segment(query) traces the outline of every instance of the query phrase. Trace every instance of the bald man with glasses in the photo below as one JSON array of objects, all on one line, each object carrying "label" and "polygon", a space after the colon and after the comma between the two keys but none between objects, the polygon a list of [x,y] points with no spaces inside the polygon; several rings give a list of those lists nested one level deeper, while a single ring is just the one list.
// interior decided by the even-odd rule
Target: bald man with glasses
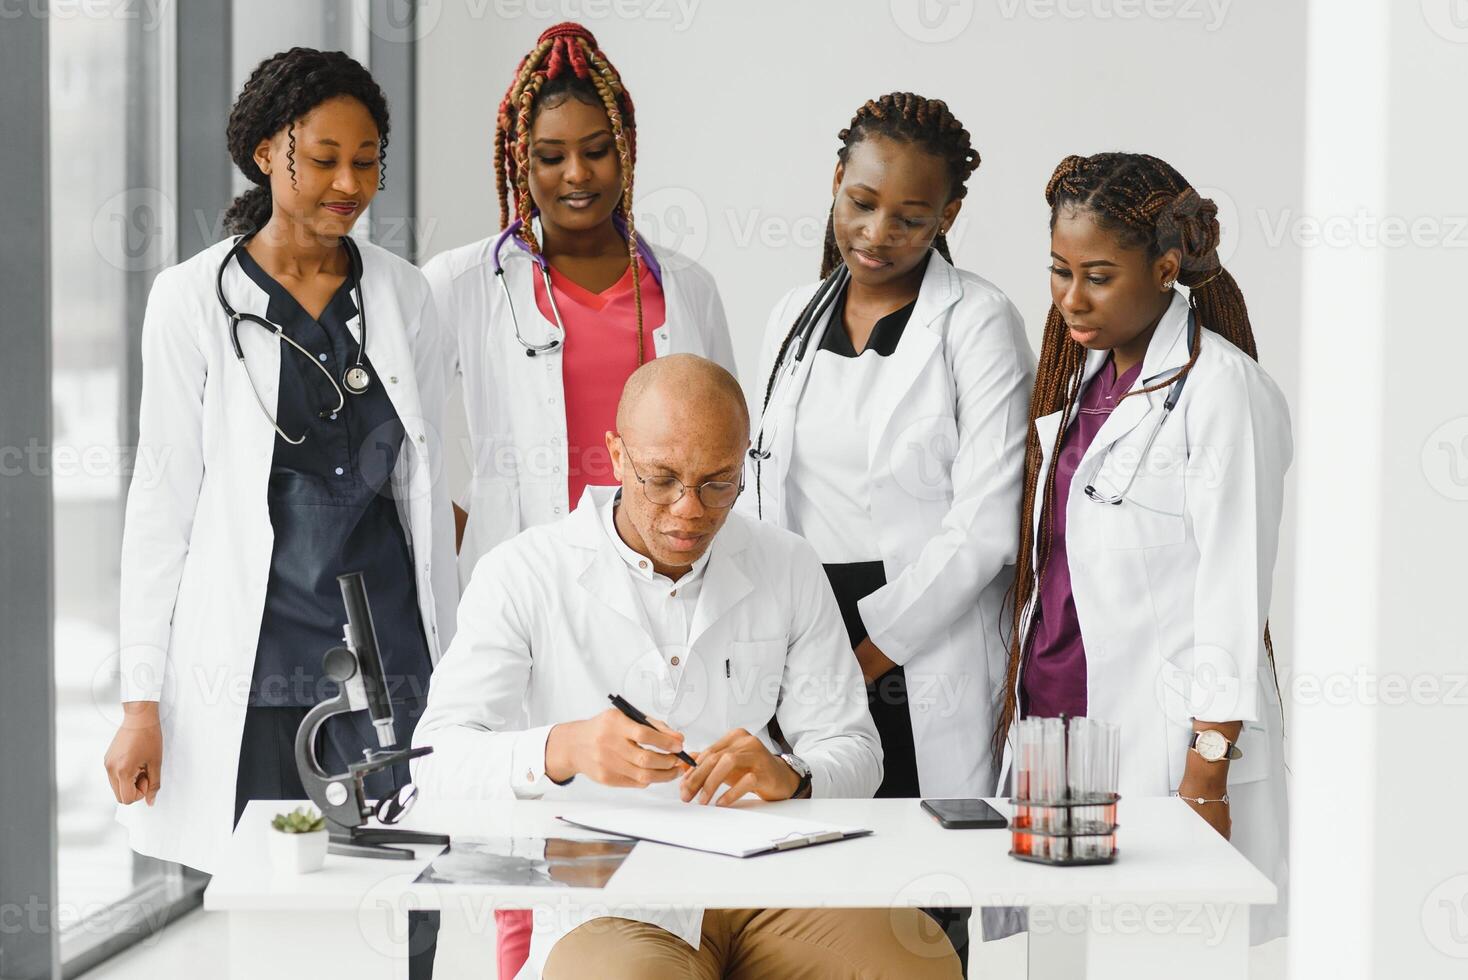
[{"label": "bald man with glasses", "polygon": [[[824,572],[809,544],[787,531],[733,514],[749,439],[749,418],[741,389],[725,369],[694,355],[675,355],[648,362],[628,379],[607,444],[619,487],[590,487],[567,519],[525,531],[482,557],[461,600],[458,633],[435,673],[414,742],[436,750],[416,764],[416,780],[427,797],[662,801],[725,806],[749,795],[770,801],[799,797],[870,797],[881,780],[881,748],[867,708],[865,686]],[[958,960],[946,938],[915,910],[619,910],[617,917],[562,911],[537,921],[523,978],[761,977],[959,977]],[[608,694],[618,694],[653,717],[645,727],[607,706]],[[693,755],[695,768],[677,760],[680,750]],[[528,727],[507,728],[524,710]],[[771,737],[775,721],[786,745]]]}]

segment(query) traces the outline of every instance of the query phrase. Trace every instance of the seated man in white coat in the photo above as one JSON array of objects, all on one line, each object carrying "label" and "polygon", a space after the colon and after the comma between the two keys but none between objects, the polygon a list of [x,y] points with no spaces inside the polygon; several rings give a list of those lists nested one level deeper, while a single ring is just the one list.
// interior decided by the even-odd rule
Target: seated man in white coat
[{"label": "seated man in white coat", "polygon": [[[822,567],[804,540],[772,524],[731,515],[749,442],[749,417],[734,376],[709,360],[682,354],[654,360],[631,375],[607,443],[620,487],[589,487],[576,510],[561,522],[533,528],[492,550],[478,563],[460,604],[458,634],[433,675],[427,705],[413,741],[435,747],[415,768],[425,796],[620,801],[679,797],[690,805],[727,805],[751,793],[766,801],[798,797],[870,797],[881,779],[881,750],[866,704],[864,684]],[[536,916],[529,960],[520,977],[572,978],[737,977],[959,977],[958,960],[946,938],[916,910],[619,910],[616,918],[573,911]],[[619,694],[654,718],[654,727],[639,725],[608,705],[608,694]],[[768,730],[774,718],[793,751],[782,756]],[[688,750],[699,764],[691,770],[672,753]],[[528,728],[506,730],[524,709]]]}]

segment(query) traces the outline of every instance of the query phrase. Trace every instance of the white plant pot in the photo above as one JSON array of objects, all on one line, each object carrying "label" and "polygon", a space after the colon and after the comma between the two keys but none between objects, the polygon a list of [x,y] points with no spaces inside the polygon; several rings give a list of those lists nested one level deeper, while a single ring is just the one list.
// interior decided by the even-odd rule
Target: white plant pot
[{"label": "white plant pot", "polygon": [[308,833],[285,833],[271,827],[267,835],[271,862],[274,869],[286,874],[301,874],[313,872],[322,868],[327,852],[329,832],[325,829]]}]

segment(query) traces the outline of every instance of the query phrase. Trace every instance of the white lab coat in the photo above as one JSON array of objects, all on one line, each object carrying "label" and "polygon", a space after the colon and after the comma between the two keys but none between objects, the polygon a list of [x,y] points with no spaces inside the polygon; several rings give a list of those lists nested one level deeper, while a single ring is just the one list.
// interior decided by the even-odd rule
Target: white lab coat
[{"label": "white lab coat", "polygon": [[[678,781],[637,789],[605,787],[582,775],[560,786],[544,776],[545,741],[553,724],[591,717],[608,709],[608,694],[616,693],[685,734],[686,747],[698,752],[734,728],[745,728],[774,749],[767,726],[774,715],[796,754],[811,767],[814,797],[870,797],[881,779],[881,748],[866,705],[865,690],[827,580],[809,544],[791,533],[732,513],[712,543],[690,629],[688,655],[677,682],[646,625],[626,565],[608,536],[600,511],[618,488],[589,486],[578,507],[564,520],[530,529],[482,557],[462,598],[459,631],[432,680],[427,708],[413,740],[435,750],[415,763],[415,781],[425,795],[446,798],[596,799],[618,802],[678,798]],[[618,907],[617,915],[655,923],[697,945],[701,918],[697,910],[631,910]],[[584,920],[578,913],[558,911],[554,923],[538,922],[524,978],[536,975],[555,940]],[[525,710],[528,727],[509,731]]]},{"label": "white lab coat", "polygon": [[[996,784],[996,766],[990,748],[996,698],[1003,689],[1010,619],[1005,594],[1011,584],[1017,543],[1028,404],[1035,361],[1016,308],[997,287],[973,273],[957,270],[935,252],[930,257],[915,308],[897,346],[879,373],[868,448],[869,498],[887,585],[858,603],[862,620],[876,646],[904,669],[921,793],[930,797],[991,796]],[[790,522],[785,491],[800,393],[831,315],[815,328],[806,354],[790,374],[791,352],[763,417],[769,459],[749,467],[739,508],[788,527]],[[814,291],[810,285],[789,293],[772,311],[754,384],[745,384],[754,408],[761,406],[778,346]]]},{"label": "white lab coat", "polygon": [[[160,787],[153,807],[141,802],[118,807],[117,820],[129,828],[134,850],[211,872],[231,835],[239,750],[273,549],[267,490],[276,437],[231,346],[228,322],[215,296],[216,271],[235,239],[227,239],[160,273],[150,294],[141,337],[143,370],[138,452],[154,462],[134,474],[127,502],[121,558],[120,668],[122,700],[158,700],[164,741]],[[407,431],[391,481],[412,556],[423,627],[434,660],[453,633],[456,611],[452,516],[446,487],[435,485],[438,428],[445,384],[439,333],[427,285],[418,269],[379,247],[362,241],[362,301],[368,316],[367,355]],[[242,323],[239,334],[249,368],[265,406],[275,415],[282,343],[258,324]],[[265,315],[269,298],[234,261],[225,272],[224,291],[238,311]]]},{"label": "white lab coat", "polygon": [[[1121,725],[1120,786],[1124,848],[1126,797],[1165,796],[1179,786],[1187,759],[1193,719],[1245,722],[1238,744],[1244,754],[1229,767],[1233,843],[1278,885],[1281,903],[1253,911],[1252,942],[1261,943],[1285,933],[1288,839],[1280,697],[1261,639],[1269,609],[1286,471],[1293,453],[1288,407],[1275,382],[1249,356],[1206,328],[1181,397],[1144,460],[1140,457],[1168,389],[1121,399],[1078,464],[1067,501],[1066,543],[1075,606],[1086,651],[1088,715]],[[1178,293],[1153,334],[1136,388],[1161,382],[1187,362],[1187,300]],[[1044,487],[1059,420],[1059,412],[1035,420],[1043,457],[1039,486]],[[1140,462],[1136,478],[1119,506],[1093,501],[1084,492],[1088,484],[1107,494],[1117,494]],[[1108,352],[1090,351],[1085,364],[1086,381],[1103,367]]]},{"label": "white lab coat", "polygon": [[[556,520],[570,512],[574,503],[568,500],[568,455],[562,363],[559,352],[529,358],[517,338],[501,287],[495,280],[492,251],[498,235],[437,255],[424,266],[447,338],[448,374],[461,376],[470,445],[471,482],[467,495],[468,518],[459,555],[460,586],[465,587],[478,560],[494,546],[526,528]],[[666,314],[664,324],[654,334],[655,356],[689,352],[709,358],[734,373],[736,368],[723,305],[712,276],[698,264],[674,252],[649,245],[661,271]],[[527,343],[543,343],[559,333],[540,311],[533,292],[538,270],[526,251],[507,240],[500,252],[505,284],[513,298],[514,312]]]}]

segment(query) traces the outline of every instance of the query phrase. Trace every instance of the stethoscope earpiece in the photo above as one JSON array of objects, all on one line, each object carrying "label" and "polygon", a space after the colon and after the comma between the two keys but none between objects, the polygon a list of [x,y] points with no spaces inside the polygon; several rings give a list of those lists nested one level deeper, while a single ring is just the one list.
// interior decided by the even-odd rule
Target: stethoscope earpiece
[{"label": "stethoscope earpiece", "polygon": [[398,822],[412,809],[417,797],[417,789],[415,784],[409,783],[397,789],[394,793],[379,800],[376,805],[374,811],[376,817],[382,824],[393,824]]}]

